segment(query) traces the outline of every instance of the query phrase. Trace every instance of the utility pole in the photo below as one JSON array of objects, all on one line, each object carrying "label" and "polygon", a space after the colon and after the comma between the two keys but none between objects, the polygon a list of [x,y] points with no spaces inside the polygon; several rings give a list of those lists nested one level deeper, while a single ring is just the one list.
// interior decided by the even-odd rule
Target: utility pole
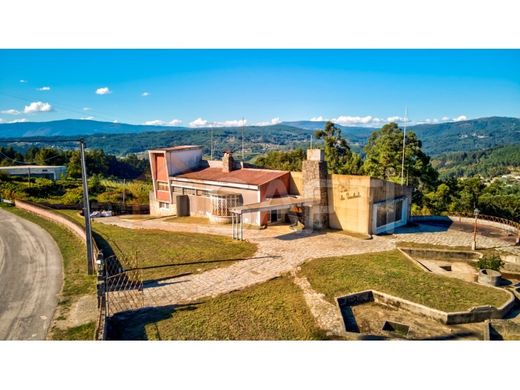
[{"label": "utility pole", "polygon": [[403,142],[402,161],[402,171],[401,175],[402,181],[402,185],[404,185],[405,179],[404,173],[405,155],[406,137],[407,117],[407,107],[405,107],[404,127],[403,138]]},{"label": "utility pole", "polygon": [[83,190],[83,210],[85,221],[85,233],[86,237],[87,257],[87,264],[88,274],[91,275],[94,273],[94,262],[93,253],[92,236],[90,214],[90,210],[88,190],[88,185],[86,168],[85,155],[85,143],[83,139],[79,140],[80,145],[81,167]]},{"label": "utility pole", "polygon": [[311,133],[310,138],[310,149],[314,148],[313,147],[313,136]]}]

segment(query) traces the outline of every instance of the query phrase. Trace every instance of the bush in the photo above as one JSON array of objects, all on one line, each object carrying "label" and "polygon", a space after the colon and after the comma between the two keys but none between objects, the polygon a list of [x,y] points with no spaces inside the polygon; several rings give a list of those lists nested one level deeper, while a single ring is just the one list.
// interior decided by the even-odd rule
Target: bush
[{"label": "bush", "polygon": [[499,256],[495,255],[491,256],[485,256],[478,260],[477,265],[479,269],[489,269],[497,271],[504,265],[504,263]]}]

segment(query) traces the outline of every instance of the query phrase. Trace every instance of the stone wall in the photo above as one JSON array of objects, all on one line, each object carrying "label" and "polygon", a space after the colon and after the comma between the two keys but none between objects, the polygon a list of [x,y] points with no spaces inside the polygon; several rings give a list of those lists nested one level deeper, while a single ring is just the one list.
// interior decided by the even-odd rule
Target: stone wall
[{"label": "stone wall", "polygon": [[329,227],[328,192],[328,176],[327,165],[323,158],[323,151],[316,149],[309,149],[307,152],[307,159],[302,162],[303,193],[303,197],[316,200],[316,204],[306,208],[306,225],[316,229],[323,229]]}]

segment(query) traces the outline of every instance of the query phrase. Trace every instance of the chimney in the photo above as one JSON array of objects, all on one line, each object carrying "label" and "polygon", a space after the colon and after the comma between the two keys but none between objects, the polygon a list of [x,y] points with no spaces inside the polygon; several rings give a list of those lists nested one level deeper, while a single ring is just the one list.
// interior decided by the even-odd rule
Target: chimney
[{"label": "chimney", "polygon": [[224,153],[222,163],[222,168],[223,172],[227,173],[233,170],[234,166],[234,160],[231,152],[227,151],[225,152]]}]

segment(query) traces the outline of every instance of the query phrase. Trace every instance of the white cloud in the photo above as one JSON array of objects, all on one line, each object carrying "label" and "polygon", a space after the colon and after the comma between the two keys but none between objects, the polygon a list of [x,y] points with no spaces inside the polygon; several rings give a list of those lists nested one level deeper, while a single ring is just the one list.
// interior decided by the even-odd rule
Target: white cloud
[{"label": "white cloud", "polygon": [[24,107],[24,113],[27,114],[39,112],[48,112],[52,111],[52,107],[49,103],[45,103],[40,101],[37,102],[33,102],[29,105]]},{"label": "white cloud", "polygon": [[377,124],[385,121],[381,119],[376,117],[368,116],[340,116],[336,118],[331,119],[331,121],[337,124],[346,126],[351,125],[366,125]]},{"label": "white cloud", "polygon": [[455,118],[453,118],[454,123],[455,122],[468,120],[467,119],[467,117],[465,115],[461,115]]},{"label": "white cloud", "polygon": [[270,121],[258,122],[254,124],[257,126],[266,126],[279,124],[282,122],[279,117],[275,118],[274,118]]},{"label": "white cloud", "polygon": [[48,86],[44,86],[36,89],[39,91],[49,91],[52,89]]},{"label": "white cloud", "polygon": [[142,93],[141,96],[146,97],[150,95],[150,93],[145,91],[145,92]]},{"label": "white cloud", "polygon": [[120,122],[116,119],[115,121],[114,119],[112,123],[116,124]]},{"label": "white cloud", "polygon": [[197,119],[191,122],[190,122],[189,126],[192,127],[202,127],[209,126],[209,122],[208,121],[203,119],[204,118],[197,118]]},{"label": "white cloud", "polygon": [[94,120],[94,117],[93,116],[89,116],[87,117],[82,117],[79,119],[84,120]]},{"label": "white cloud", "polygon": [[247,120],[244,119],[236,120],[219,121],[211,122],[200,117],[195,120],[189,123],[189,126],[192,127],[198,128],[203,127],[237,127],[244,126],[247,124]]},{"label": "white cloud", "polygon": [[[404,117],[396,116],[390,116],[392,117],[388,117],[387,120],[389,122],[397,122],[395,123],[405,122],[405,118]],[[409,120],[407,117],[406,122],[410,121]]]},{"label": "white cloud", "polygon": [[174,119],[170,121],[156,120],[145,121],[144,124],[145,125],[158,126],[177,126],[181,124],[182,122],[183,121],[178,119]]},{"label": "white cloud", "polygon": [[104,95],[112,93],[112,91],[107,87],[103,87],[96,89],[95,93],[99,95]]},{"label": "white cloud", "polygon": [[22,79],[20,79],[19,82],[22,83],[26,83],[29,81]]},{"label": "white cloud", "polygon": [[19,118],[21,119],[17,119],[10,121],[4,122],[7,123],[18,123],[27,122],[27,119],[25,118]]},{"label": "white cloud", "polygon": [[450,121],[450,118],[448,116],[444,116],[440,119],[443,121]]},{"label": "white cloud", "polygon": [[2,114],[14,115],[17,115],[21,113],[21,112],[14,109],[10,109],[6,110],[0,111]]},{"label": "white cloud", "polygon": [[317,117],[314,117],[310,118],[310,121],[314,121],[318,122],[325,121],[327,120],[322,116],[321,115]]}]

